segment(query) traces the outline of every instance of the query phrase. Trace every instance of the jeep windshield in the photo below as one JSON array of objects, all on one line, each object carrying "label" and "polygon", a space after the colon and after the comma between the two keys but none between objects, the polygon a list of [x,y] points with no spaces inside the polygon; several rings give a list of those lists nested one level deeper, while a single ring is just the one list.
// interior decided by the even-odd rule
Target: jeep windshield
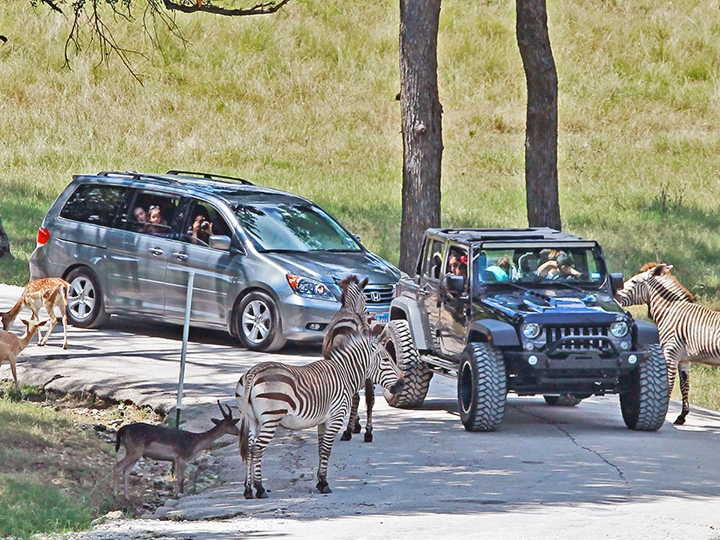
[{"label": "jeep windshield", "polygon": [[546,284],[561,283],[600,286],[606,279],[606,270],[602,254],[596,244],[588,243],[543,245],[505,245],[474,247],[472,261],[472,272],[476,282],[481,284],[498,283],[514,283],[526,285],[536,283]]},{"label": "jeep windshield", "polygon": [[257,250],[263,252],[299,252],[322,251],[357,252],[362,250],[357,241],[340,225],[320,208],[304,201],[296,203],[286,201],[281,203],[235,204],[233,209],[241,224]]}]

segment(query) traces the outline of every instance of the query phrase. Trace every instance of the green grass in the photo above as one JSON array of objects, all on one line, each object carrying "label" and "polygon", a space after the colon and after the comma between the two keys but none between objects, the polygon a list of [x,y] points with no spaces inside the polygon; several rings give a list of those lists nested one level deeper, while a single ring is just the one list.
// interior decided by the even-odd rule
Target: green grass
[{"label": "green grass", "polygon": [[91,521],[116,506],[110,486],[110,472],[113,460],[105,446],[88,432],[79,431],[66,416],[49,408],[43,408],[28,402],[15,402],[3,397],[0,402],[0,498],[4,502],[0,507],[0,537],[13,536],[27,538],[37,533],[72,531],[89,528]]}]

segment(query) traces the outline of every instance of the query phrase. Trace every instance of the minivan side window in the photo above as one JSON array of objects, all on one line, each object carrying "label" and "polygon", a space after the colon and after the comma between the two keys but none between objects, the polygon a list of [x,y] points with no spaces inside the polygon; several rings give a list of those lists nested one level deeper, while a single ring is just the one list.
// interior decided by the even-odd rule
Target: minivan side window
[{"label": "minivan side window", "polygon": [[177,236],[173,234],[172,223],[180,216],[176,216],[180,198],[177,196],[160,194],[140,191],[130,206],[127,222],[127,228],[141,233],[168,238]]},{"label": "minivan side window", "polygon": [[113,226],[118,209],[124,204],[127,191],[127,187],[106,185],[82,184],[78,188],[67,201],[60,214],[62,218],[109,227]]},{"label": "minivan side window", "polygon": [[232,236],[231,230],[219,212],[212,206],[202,201],[191,201],[192,208],[189,214],[190,218],[185,232],[181,238],[187,242],[205,246],[209,245],[209,237],[212,235],[221,235]]}]

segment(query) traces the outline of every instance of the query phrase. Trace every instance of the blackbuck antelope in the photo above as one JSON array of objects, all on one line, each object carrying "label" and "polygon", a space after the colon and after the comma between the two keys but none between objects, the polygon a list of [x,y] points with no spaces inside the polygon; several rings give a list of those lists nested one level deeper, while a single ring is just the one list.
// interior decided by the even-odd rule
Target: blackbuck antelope
[{"label": "blackbuck antelope", "polygon": [[328,461],[334,441],[349,411],[353,395],[358,392],[369,378],[392,393],[400,392],[405,378],[384,346],[378,345],[368,336],[352,335],[344,343],[330,351],[328,357],[303,366],[292,366],[277,362],[264,362],[257,364],[241,377],[236,387],[236,393],[241,419],[240,452],[247,466],[244,496],[249,499],[254,498],[253,487],[258,498],[266,498],[267,494],[262,482],[261,464],[264,453],[278,426],[296,430],[317,426],[318,434],[319,462],[316,487],[322,493],[331,493],[327,480]]},{"label": "blackbuck antelope", "polygon": [[61,278],[53,278],[44,278],[32,281],[27,284],[15,305],[8,311],[0,314],[4,330],[8,330],[15,320],[23,307],[27,307],[32,313],[31,320],[39,321],[39,314],[41,307],[45,308],[49,316],[50,324],[44,336],[38,330],[38,346],[44,346],[58,321],[55,311],[56,307],[61,315],[63,326],[63,349],[67,349],[67,312],[69,283]]},{"label": "blackbuck antelope", "polygon": [[32,337],[39,327],[44,325],[47,321],[38,322],[33,320],[29,321],[21,319],[22,323],[26,325],[26,331],[22,336],[18,336],[13,333],[6,331],[0,331],[0,366],[4,360],[9,361],[16,391],[19,391],[19,387],[16,370],[16,360],[19,353],[27,347]]},{"label": "blackbuck antelope", "polygon": [[185,465],[199,453],[225,434],[239,436],[240,432],[236,425],[240,418],[234,419],[229,405],[226,412],[218,400],[219,406],[223,416],[222,420],[211,418],[216,427],[201,433],[197,433],[144,423],[135,423],[126,425],[118,429],[115,448],[118,452],[122,443],[126,455],[114,465],[113,487],[114,492],[117,497],[120,476],[123,475],[125,499],[129,499],[129,475],[132,468],[141,457],[162,461],[174,461],[176,474],[176,493],[183,493]]}]

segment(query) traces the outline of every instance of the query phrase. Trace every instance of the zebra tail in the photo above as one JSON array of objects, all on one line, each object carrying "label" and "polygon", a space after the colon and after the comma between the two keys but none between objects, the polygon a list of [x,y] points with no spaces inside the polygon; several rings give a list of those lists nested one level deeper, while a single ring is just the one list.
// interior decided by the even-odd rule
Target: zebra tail
[{"label": "zebra tail", "polygon": [[[250,426],[250,396],[255,376],[253,372],[251,371],[242,376],[238,383],[238,387],[243,387],[243,398],[241,403],[238,399],[238,406],[240,413],[241,420],[240,427],[240,451],[241,457],[244,462],[248,462],[249,454]],[[236,390],[236,395],[239,395]]]}]

